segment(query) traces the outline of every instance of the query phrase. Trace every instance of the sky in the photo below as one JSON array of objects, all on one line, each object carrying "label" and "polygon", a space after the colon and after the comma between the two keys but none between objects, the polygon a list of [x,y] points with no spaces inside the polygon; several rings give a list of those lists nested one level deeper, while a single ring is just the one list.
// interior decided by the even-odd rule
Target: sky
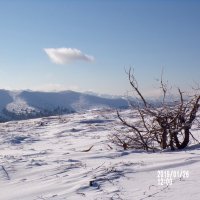
[{"label": "sky", "polygon": [[152,96],[157,94],[159,86],[157,81],[164,70],[163,79],[175,87],[179,87],[184,90],[200,80],[200,1],[186,0],[83,0],[0,0],[0,88],[4,89],[17,90],[26,89],[48,91],[73,90],[82,92],[87,91],[104,94],[123,95],[131,89],[125,69],[134,68],[134,72],[140,89],[147,95]]}]

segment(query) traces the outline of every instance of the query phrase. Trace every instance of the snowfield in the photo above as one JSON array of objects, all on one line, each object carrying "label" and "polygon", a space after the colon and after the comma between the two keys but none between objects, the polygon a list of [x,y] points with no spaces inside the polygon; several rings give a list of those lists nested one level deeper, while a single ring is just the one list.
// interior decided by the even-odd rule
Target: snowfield
[{"label": "snowfield", "polygon": [[[183,151],[147,153],[142,151],[129,150],[125,151],[108,142],[108,135],[115,131],[114,127],[120,129],[121,125],[118,120],[116,115],[116,111],[108,110],[91,110],[84,113],[78,113],[61,116],[50,117],[21,121],[13,121],[0,124],[0,200],[7,200],[101,200],[165,200],[169,199],[176,200],[200,200],[200,145],[192,145]],[[129,111],[123,111],[123,115],[129,116]],[[198,136],[199,132],[194,129],[193,134]]]}]

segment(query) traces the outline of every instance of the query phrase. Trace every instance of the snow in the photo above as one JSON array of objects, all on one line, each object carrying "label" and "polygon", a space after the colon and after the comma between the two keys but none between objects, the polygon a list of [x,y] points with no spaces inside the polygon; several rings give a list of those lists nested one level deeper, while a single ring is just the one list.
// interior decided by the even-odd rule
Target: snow
[{"label": "snow", "polygon": [[[129,200],[164,200],[168,199],[185,200],[200,200],[200,194],[199,187],[200,183],[200,145],[191,145],[188,149],[173,152],[167,151],[154,153],[132,150],[123,151],[109,142],[108,135],[115,131],[115,128],[120,129],[121,125],[117,118],[116,111],[110,110],[91,110],[86,112],[21,121],[13,121],[0,124],[0,199],[5,200],[78,200],[84,199],[89,200],[114,200],[118,199]],[[158,185],[158,179],[161,173],[176,173],[176,178],[174,175],[172,184],[168,185],[164,184]],[[129,111],[123,111],[123,115],[128,116],[130,115]],[[198,130],[194,130],[193,134],[198,136]],[[183,177],[183,172],[188,172],[188,176]]]},{"label": "snow", "polygon": [[21,91],[14,91],[13,93],[13,91],[9,93],[13,100],[13,102],[9,103],[8,105],[7,103],[6,109],[11,112],[13,112],[17,114],[24,114],[31,113],[35,111],[39,111],[37,109],[33,107],[28,105],[26,101],[20,97]]}]

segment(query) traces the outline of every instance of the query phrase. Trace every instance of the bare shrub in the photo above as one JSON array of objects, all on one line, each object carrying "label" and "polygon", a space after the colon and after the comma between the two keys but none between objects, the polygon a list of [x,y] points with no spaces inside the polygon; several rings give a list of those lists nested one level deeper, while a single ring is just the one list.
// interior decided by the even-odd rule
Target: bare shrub
[{"label": "bare shrub", "polygon": [[129,81],[138,98],[137,104],[131,104],[132,109],[134,113],[134,120],[128,119],[122,117],[118,110],[117,115],[122,124],[126,127],[126,131],[119,131],[115,133],[110,136],[110,141],[121,147],[125,149],[131,148],[138,149],[150,150],[171,148],[171,150],[182,149],[186,147],[190,141],[191,136],[196,141],[190,130],[196,122],[198,128],[199,121],[199,117],[197,114],[200,104],[199,105],[200,97],[199,88],[193,89],[193,93],[190,97],[189,95],[184,96],[182,91],[179,88],[177,92],[178,99],[169,101],[169,90],[167,86],[163,81],[162,75],[160,82],[160,86],[162,93],[162,100],[159,105],[154,105],[147,100],[140,91],[132,69],[127,72],[129,79]]}]

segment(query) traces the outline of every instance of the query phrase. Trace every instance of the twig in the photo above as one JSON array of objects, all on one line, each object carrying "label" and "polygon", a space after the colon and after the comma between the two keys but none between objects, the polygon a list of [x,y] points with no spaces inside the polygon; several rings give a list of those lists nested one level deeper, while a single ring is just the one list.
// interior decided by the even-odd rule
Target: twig
[{"label": "twig", "polygon": [[88,152],[92,149],[94,145],[93,145],[88,149],[80,151],[82,152]]},{"label": "twig", "polygon": [[2,169],[6,175],[7,179],[10,180],[10,177],[4,166],[2,164],[1,168],[2,166]]},{"label": "twig", "polygon": [[199,143],[200,145],[200,141],[195,138],[191,132],[190,133],[190,134],[194,140],[195,141]]},{"label": "twig", "polygon": [[140,199],[141,200],[148,199],[146,198],[152,197],[156,197],[154,196],[165,190],[170,187],[169,186],[168,184],[167,186],[158,191],[151,194],[145,197]]},{"label": "twig", "polygon": [[101,165],[94,169],[95,170],[99,169],[101,167],[106,163],[104,161]]}]

